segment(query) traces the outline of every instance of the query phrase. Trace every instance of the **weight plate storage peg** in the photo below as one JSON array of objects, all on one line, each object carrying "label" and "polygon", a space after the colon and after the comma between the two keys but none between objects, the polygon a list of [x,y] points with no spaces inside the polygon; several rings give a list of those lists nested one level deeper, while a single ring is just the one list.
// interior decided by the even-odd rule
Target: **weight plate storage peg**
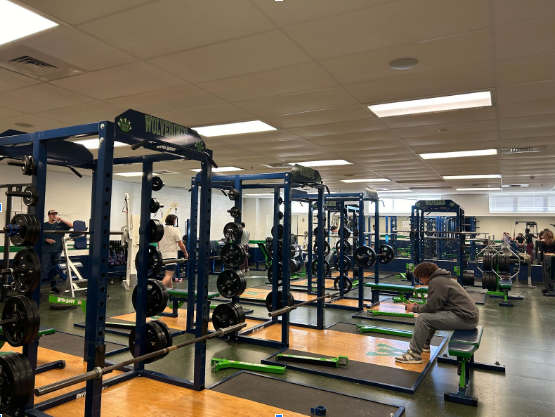
[{"label": "weight plate storage peg", "polygon": [[247,255],[242,245],[234,242],[229,242],[222,247],[220,251],[220,257],[225,266],[232,268],[236,268],[243,264],[245,260]]},{"label": "weight plate storage peg", "polygon": [[[344,293],[347,293],[351,291],[353,284],[351,279],[345,276],[343,277],[344,283],[343,287]],[[340,278],[342,277],[336,277],[334,281],[334,286],[335,290],[339,291],[340,285]]]},{"label": "weight plate storage peg", "polygon": [[216,330],[227,327],[237,324],[245,322],[245,314],[243,309],[241,305],[237,303],[227,303],[225,304],[219,304],[214,310],[212,316],[212,324]]},{"label": "weight plate storage peg", "polygon": [[[147,277],[150,278],[155,278],[161,272],[163,264],[162,263],[163,259],[161,254],[157,247],[150,245],[148,247],[148,254]],[[139,252],[137,252],[135,263],[136,268],[138,269],[138,264]]]},{"label": "weight plate storage peg", "polygon": [[235,201],[239,200],[240,196],[240,194],[239,190],[235,189],[231,189],[228,193],[228,197],[231,201]]},{"label": "weight plate storage peg", "polygon": [[354,257],[355,262],[359,267],[364,268],[370,268],[375,265],[376,259],[376,254],[374,250],[370,247],[366,246],[360,246],[355,250]]},{"label": "weight plate storage peg", "polygon": [[[331,271],[330,263],[326,260],[323,261],[324,271],[324,277],[329,276]],[[313,275],[313,276],[317,276],[318,272],[318,262],[319,261],[315,260],[312,262],[311,271]]]},{"label": "weight plate storage peg", "polygon": [[156,243],[160,241],[163,237],[164,233],[164,227],[160,221],[156,219],[151,219],[148,224],[147,230],[149,243]]},{"label": "weight plate storage peg", "polygon": [[238,207],[233,207],[227,212],[229,213],[231,217],[235,218],[239,218],[241,215],[241,209]]},{"label": "weight plate storage peg", "polygon": [[229,241],[240,241],[243,231],[241,225],[238,223],[233,222],[229,222],[224,226],[223,233],[224,237]]},{"label": "weight plate storage peg", "polygon": [[225,270],[219,274],[217,281],[217,287],[218,291],[223,297],[227,298],[231,298],[239,296],[246,290],[247,281],[242,272],[231,270]]},{"label": "weight plate storage peg", "polygon": [[33,395],[34,383],[33,370],[27,358],[23,355],[19,353],[11,353],[0,357],[0,413],[4,413],[24,407]]},{"label": "weight plate storage peg", "polygon": [[13,260],[12,269],[13,267],[13,282],[17,291],[24,294],[33,291],[40,284],[41,268],[40,261],[37,254],[31,249],[21,249],[16,254]]},{"label": "weight plate storage peg", "polygon": [[27,194],[24,198],[23,196],[23,201],[26,206],[34,206],[36,205],[38,201],[39,195],[38,189],[34,186],[28,186],[22,191]]},{"label": "weight plate storage peg", "polygon": [[378,257],[378,261],[383,264],[388,264],[392,262],[395,258],[395,252],[392,246],[383,244],[379,246],[380,254]]},{"label": "weight plate storage peg", "polygon": [[[145,314],[148,317],[152,317],[161,314],[167,306],[169,295],[164,285],[159,280],[153,279],[148,279],[147,284],[147,300]],[[138,289],[136,285],[132,294],[132,303],[135,310],[137,309],[137,293]]]},{"label": "weight plate storage peg", "polygon": [[154,191],[158,191],[162,189],[165,185],[161,177],[158,177],[156,176],[152,178],[152,190]]},{"label": "weight plate storage peg", "polygon": [[21,295],[8,298],[2,311],[2,326],[3,334],[9,344],[15,347],[21,346],[29,343],[37,338],[40,325],[40,317],[38,307],[36,301]]},{"label": "weight plate storage peg", "polygon": [[[265,302],[268,312],[272,312],[272,292],[271,292],[267,294],[267,296]],[[278,291],[277,294],[277,309],[280,309],[284,307],[283,304],[283,295],[282,291]],[[292,306],[295,304],[295,300],[292,294],[288,292],[288,306]]]},{"label": "weight plate storage peg", "polygon": [[[146,341],[146,345],[145,354],[151,353],[164,348],[171,346],[166,337],[166,335],[162,327],[158,326],[154,320],[146,323],[145,327]],[[130,353],[136,358],[135,349],[135,328],[132,328],[128,340]],[[162,358],[164,356],[156,356],[156,357],[145,360],[144,363],[151,363]]]}]

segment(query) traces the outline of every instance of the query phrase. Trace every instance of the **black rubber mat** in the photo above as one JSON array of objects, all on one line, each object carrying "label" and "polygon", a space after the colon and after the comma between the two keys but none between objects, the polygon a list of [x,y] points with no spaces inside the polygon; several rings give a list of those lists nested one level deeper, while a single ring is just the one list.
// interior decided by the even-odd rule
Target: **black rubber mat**
[{"label": "black rubber mat", "polygon": [[[347,323],[342,323],[340,322],[328,327],[327,326],[327,330],[331,330],[346,333],[357,334],[361,334],[357,329],[355,324]],[[431,345],[436,346],[440,346],[444,339],[443,337],[434,336],[431,341]],[[409,339],[405,337],[392,335],[386,335],[387,339],[403,341],[408,341]],[[370,335],[376,337],[381,337],[380,334],[374,333],[361,333],[364,335]]]},{"label": "black rubber mat", "polygon": [[275,407],[283,411],[283,415],[287,417],[287,411],[309,416],[313,407],[320,405],[326,407],[326,416],[372,417],[397,417],[403,415],[404,407],[395,406],[303,385],[248,372],[241,372],[210,388],[213,390],[225,394]]},{"label": "black rubber mat", "polygon": [[354,318],[359,318],[390,323],[406,324],[410,325],[414,325],[416,320],[415,318],[407,317],[399,317],[382,315],[374,316],[369,312],[365,309],[352,316]]},{"label": "black rubber mat", "polygon": [[[119,335],[128,336],[131,331],[125,328],[114,328],[107,325],[106,328],[106,333],[116,334]],[[111,317],[106,320],[107,323],[111,322],[114,323],[130,324],[135,325],[135,322],[133,322],[112,318]],[[169,328],[173,336],[181,334],[185,331],[173,328]],[[84,322],[80,323],[75,323],[74,326],[80,328],[85,328],[86,326]]]},{"label": "black rubber mat", "polygon": [[[42,336],[39,340],[39,346],[48,349],[80,357],[83,357],[84,353],[84,346],[85,340],[84,336],[67,333],[57,331],[55,334],[47,335]],[[128,350],[128,346],[122,344],[107,342],[105,342],[106,346],[106,355],[110,355],[113,352],[123,349]]]}]

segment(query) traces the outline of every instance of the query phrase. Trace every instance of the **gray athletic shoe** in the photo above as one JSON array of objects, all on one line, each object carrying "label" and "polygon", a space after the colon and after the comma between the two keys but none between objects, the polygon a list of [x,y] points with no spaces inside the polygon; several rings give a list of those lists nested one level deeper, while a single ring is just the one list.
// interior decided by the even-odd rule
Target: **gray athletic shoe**
[{"label": "gray athletic shoe", "polygon": [[430,344],[426,344],[425,346],[424,344],[423,351],[423,352],[430,353],[431,349],[430,348]]},{"label": "gray athletic shoe", "polygon": [[418,364],[422,363],[422,359],[421,356],[415,353],[410,349],[406,351],[408,352],[403,353],[402,355],[395,358],[395,361],[400,363],[411,364]]}]

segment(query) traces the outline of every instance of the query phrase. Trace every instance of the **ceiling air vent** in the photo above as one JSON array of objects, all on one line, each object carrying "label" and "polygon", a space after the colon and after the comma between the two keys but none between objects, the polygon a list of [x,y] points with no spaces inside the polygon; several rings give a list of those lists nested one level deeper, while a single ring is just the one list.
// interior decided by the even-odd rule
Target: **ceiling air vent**
[{"label": "ceiling air vent", "polygon": [[522,147],[508,148],[502,149],[502,153],[509,154],[526,153],[530,153],[541,152],[545,150],[546,146],[540,146],[538,147]]},{"label": "ceiling air vent", "polygon": [[525,188],[529,187],[529,184],[505,184],[501,186],[504,188]]},{"label": "ceiling air vent", "polygon": [[71,64],[55,57],[23,45],[19,45],[11,48],[0,51],[0,67],[4,68],[17,73],[43,81],[51,81],[79,74],[84,73],[84,69]]}]

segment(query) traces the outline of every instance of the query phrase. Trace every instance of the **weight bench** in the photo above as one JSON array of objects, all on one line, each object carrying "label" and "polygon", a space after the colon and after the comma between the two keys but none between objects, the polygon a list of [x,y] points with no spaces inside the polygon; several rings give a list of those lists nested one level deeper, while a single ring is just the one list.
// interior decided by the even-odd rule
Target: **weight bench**
[{"label": "weight bench", "polygon": [[406,300],[405,294],[409,294],[409,298],[413,294],[415,290],[415,286],[406,285],[402,285],[379,283],[365,283],[364,286],[372,288],[372,304],[379,303],[379,298],[380,292],[391,293],[396,294]]},{"label": "weight bench", "polygon": [[[35,374],[42,373],[54,369],[64,369],[67,363],[63,360],[59,360],[44,364],[36,367]],[[39,329],[38,338],[42,336],[54,334],[57,332],[54,328],[48,328],[44,327]],[[0,327],[0,348],[2,348],[6,341],[3,335],[3,331]],[[11,353],[14,353],[10,351],[0,352],[0,357]]]},{"label": "weight bench", "polygon": [[[171,302],[172,309],[172,313],[161,312],[160,316],[174,317],[178,317],[178,310],[185,302],[188,298],[188,294],[187,290],[183,289],[167,289],[169,297],[169,301]],[[213,292],[208,294],[208,299],[212,299],[220,295],[218,292]],[[194,297],[196,298],[197,293]]]}]

